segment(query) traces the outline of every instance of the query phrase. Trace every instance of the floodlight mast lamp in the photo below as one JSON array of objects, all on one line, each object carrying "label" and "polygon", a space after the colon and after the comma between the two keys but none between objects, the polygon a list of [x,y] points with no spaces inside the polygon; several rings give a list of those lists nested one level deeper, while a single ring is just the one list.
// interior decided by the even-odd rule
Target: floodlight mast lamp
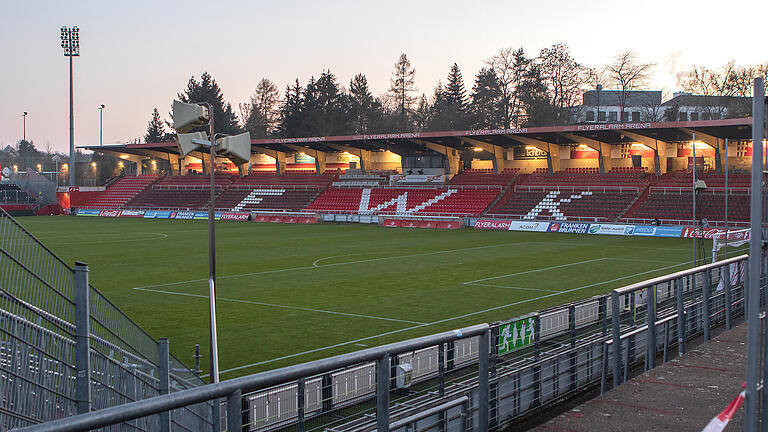
[{"label": "floodlight mast lamp", "polygon": [[76,26],[71,28],[65,27],[61,27],[61,47],[63,48],[65,57],[69,57],[69,110],[70,138],[69,171],[69,186],[75,186],[75,159],[74,136],[73,94],[73,57],[80,56],[79,35],[79,28]]}]

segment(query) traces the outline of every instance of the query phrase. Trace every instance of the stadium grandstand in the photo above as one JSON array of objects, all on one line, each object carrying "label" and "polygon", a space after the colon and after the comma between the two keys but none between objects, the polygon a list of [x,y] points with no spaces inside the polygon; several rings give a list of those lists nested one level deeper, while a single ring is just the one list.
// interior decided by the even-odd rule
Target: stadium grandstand
[{"label": "stadium grandstand", "polygon": [[[250,162],[237,167],[225,158],[218,159],[215,181],[216,210],[228,212],[299,212],[330,215],[337,214],[474,217],[478,216],[533,220],[687,224],[701,218],[713,223],[725,220],[725,196],[729,203],[727,220],[738,222],[748,221],[749,167],[751,161],[750,118],[683,122],[592,124],[554,127],[297,138],[253,139]],[[210,200],[210,178],[199,152],[181,158],[174,142],[82,147],[120,158],[135,165],[136,176],[119,176],[102,191],[73,206],[84,209],[169,210],[193,211],[206,209]],[[699,211],[693,212],[693,170],[698,180],[703,180],[706,188],[698,191]],[[65,188],[60,191],[68,199],[79,192]],[[156,170],[160,158],[170,171]]]}]

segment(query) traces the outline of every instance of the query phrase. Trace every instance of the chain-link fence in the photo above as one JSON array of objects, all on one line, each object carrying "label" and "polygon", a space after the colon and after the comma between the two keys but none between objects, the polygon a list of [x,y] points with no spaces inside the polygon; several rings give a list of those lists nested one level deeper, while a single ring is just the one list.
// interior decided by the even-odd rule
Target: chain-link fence
[{"label": "chain-link fence", "polygon": [[[98,410],[160,395],[165,390],[172,392],[199,386],[204,383],[176,359],[169,355],[169,364],[163,364],[158,342],[154,340],[93,287],[87,285],[89,331],[85,338],[91,371],[78,369],[76,312],[80,309],[76,299],[76,280],[73,270],[0,208],[0,430],[7,430],[71,416],[79,412],[77,390],[78,370],[89,374],[90,398],[88,402],[92,409]],[[171,419],[177,430],[201,430],[211,423],[212,406],[207,403],[189,406],[173,412]],[[157,419],[151,418],[111,427],[111,430],[156,430]],[[165,370],[169,378],[166,390],[161,384]]]}]

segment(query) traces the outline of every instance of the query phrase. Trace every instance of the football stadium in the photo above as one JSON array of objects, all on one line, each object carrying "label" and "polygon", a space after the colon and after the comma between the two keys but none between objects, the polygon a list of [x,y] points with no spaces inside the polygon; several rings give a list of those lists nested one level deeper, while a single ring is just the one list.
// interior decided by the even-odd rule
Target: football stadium
[{"label": "football stadium", "polygon": [[[13,65],[7,101],[0,105],[0,432],[170,431],[317,432],[517,431],[596,432],[621,430],[768,431],[768,97],[768,64],[744,65],[733,60],[718,69],[682,64],[682,52],[674,52],[659,64],[643,63],[634,50],[619,51],[607,65],[576,62],[590,46],[574,35],[578,50],[556,42],[530,57],[524,49],[502,48],[482,62],[469,92],[456,62],[431,96],[417,94],[414,66],[403,52],[388,77],[390,89],[375,97],[365,75],[355,72],[347,87],[325,66],[318,78],[290,81],[282,95],[273,81],[262,77],[248,103],[230,104],[209,72],[190,78],[184,91],[167,98],[167,79],[201,66],[197,56],[222,67],[214,72],[230,85],[253,73],[298,74],[334,41],[332,53],[364,65],[370,52],[344,52],[349,42],[370,44],[365,51],[384,50],[368,33],[388,12],[365,24],[330,20],[319,33],[297,16],[290,31],[316,39],[311,51],[287,53],[296,41],[267,44],[233,66],[234,39],[266,41],[285,29],[278,11],[295,14],[297,7],[263,3],[258,26],[231,18],[256,16],[253,4],[233,12],[227,1],[210,10],[211,33],[159,2],[156,17],[135,16],[137,5],[121,5],[120,20],[97,11],[105,40],[92,39],[100,60],[80,59],[80,27],[60,27],[61,48],[68,65],[68,152],[42,137],[64,136],[63,107],[64,97],[42,89],[65,86],[52,78],[45,51],[34,45],[41,16],[71,16],[52,3],[44,13],[14,2],[0,26],[15,29],[29,17],[30,30],[17,32],[32,48],[7,45]],[[97,104],[99,130],[75,141],[76,95],[91,104],[106,87],[112,99]],[[171,103],[167,121],[155,106],[143,138],[125,139],[138,107],[158,103]],[[21,113],[21,139],[5,146],[7,106]],[[653,90],[656,66],[680,91]],[[120,129],[104,142],[104,109],[111,128]],[[490,43],[477,35],[465,35],[474,47]],[[111,28],[135,20],[131,34]],[[413,30],[402,15],[391,26]],[[521,29],[527,26],[528,5],[519,18]],[[446,54],[434,43],[431,60]],[[463,46],[450,47],[463,62]]]}]

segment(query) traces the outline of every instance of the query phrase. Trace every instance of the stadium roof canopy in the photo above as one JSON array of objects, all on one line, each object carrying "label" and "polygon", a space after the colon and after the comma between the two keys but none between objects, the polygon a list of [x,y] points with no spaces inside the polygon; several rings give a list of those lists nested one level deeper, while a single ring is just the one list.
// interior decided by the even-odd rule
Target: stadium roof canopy
[{"label": "stadium roof canopy", "polygon": [[[389,151],[402,155],[451,149],[464,150],[492,145],[501,148],[509,148],[534,145],[539,147],[549,145],[571,146],[588,143],[618,144],[636,142],[676,143],[690,141],[694,132],[697,139],[708,143],[716,139],[747,140],[751,138],[751,118],[673,122],[650,122],[608,123],[505,129],[421,132],[315,137],[255,139],[251,140],[252,152],[270,154],[275,152],[294,153],[309,149],[324,152],[336,152],[357,149],[372,151]],[[167,158],[171,155],[179,156],[175,141],[163,143],[119,144],[99,146],[78,146],[83,149],[114,154],[119,157],[138,156]]]}]

